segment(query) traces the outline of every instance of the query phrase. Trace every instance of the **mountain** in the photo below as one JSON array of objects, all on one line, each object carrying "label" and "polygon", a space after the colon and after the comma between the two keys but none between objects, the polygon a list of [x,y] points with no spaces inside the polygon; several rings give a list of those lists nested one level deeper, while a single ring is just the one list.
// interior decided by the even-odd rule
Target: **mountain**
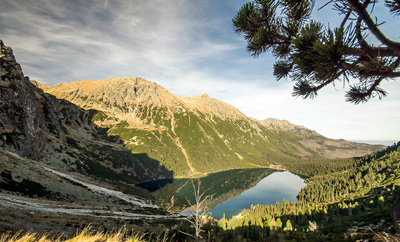
[{"label": "mountain", "polygon": [[313,158],[330,158],[359,156],[367,154],[385,147],[353,143],[341,140],[336,141],[325,138],[304,128],[302,132],[291,129],[284,130],[261,123],[246,116],[238,110],[230,105],[204,94],[191,97],[178,97],[161,86],[137,77],[125,77],[100,80],[85,80],[48,86],[35,82],[35,85],[50,94],[73,103],[86,110],[93,110],[92,121],[98,125],[109,129],[108,134],[120,137],[126,146],[130,148],[134,154],[139,153],[145,153],[151,158],[158,161],[169,170],[173,171],[175,177],[184,177],[238,168],[265,167],[274,164],[282,164]]},{"label": "mountain", "polygon": [[[123,143],[119,137],[107,134],[107,128],[101,128],[91,121],[96,111],[83,109],[69,102],[45,93],[30,82],[28,77],[24,76],[21,67],[16,61],[11,49],[0,40],[1,53],[0,110],[0,195],[0,233],[11,230],[26,229],[46,230],[49,226],[55,231],[75,233],[77,227],[71,227],[71,220],[78,226],[90,223],[106,227],[104,216],[110,220],[143,219],[154,219],[151,214],[169,217],[154,204],[155,199],[148,191],[135,186],[136,183],[164,176],[168,177],[172,176],[172,172],[161,166],[158,161],[150,158],[145,154],[133,154]],[[116,225],[111,223],[109,229]]]},{"label": "mountain", "polygon": [[[165,231],[169,225],[179,224],[182,219],[178,216],[169,214],[156,206],[154,195],[138,186],[159,178],[191,177],[220,171],[224,172],[202,178],[204,183],[219,180],[218,186],[233,189],[233,180],[237,180],[234,174],[230,180],[225,177],[229,169],[287,165],[299,162],[333,156],[357,147],[358,156],[383,147],[330,140],[304,128],[283,129],[284,125],[269,126],[246,116],[230,105],[205,95],[190,97],[178,97],[157,84],[138,78],[117,78],[102,80],[90,80],[46,86],[30,80],[24,75],[11,50],[0,41],[1,74],[0,87],[0,215],[0,233],[21,230],[50,231],[70,235],[90,224],[95,228],[112,229],[121,225],[138,230],[141,225],[151,232]],[[175,194],[168,192],[188,180],[178,179],[176,183],[168,185],[156,195],[168,193],[180,204],[190,191],[190,187],[183,188]],[[260,169],[248,170],[250,178],[240,182],[243,186],[233,194],[257,182]],[[216,200],[229,199],[231,195],[220,191]]]},{"label": "mountain", "polygon": [[[308,129],[303,126],[293,124],[286,120],[280,120],[272,118],[257,121],[264,126],[278,132],[282,131],[291,133],[297,136],[296,141],[306,148],[312,150],[316,154],[323,157],[330,158],[340,158],[359,157],[371,153],[371,145],[362,143],[358,143],[347,141],[342,139],[336,140],[327,138],[319,134],[315,131]],[[386,146],[381,145],[374,148],[379,147],[378,151]]]},{"label": "mountain", "polygon": [[317,132],[306,128],[306,127],[298,125],[293,124],[286,120],[280,120],[273,118],[268,118],[264,120],[258,120],[259,123],[268,128],[278,130],[289,132],[291,133],[300,135],[305,137],[316,136],[320,136]]},{"label": "mountain", "polygon": [[107,135],[107,129],[98,126],[92,122],[95,111],[83,109],[63,99],[58,99],[51,95],[45,93],[30,82],[28,77],[24,76],[20,66],[15,60],[11,48],[5,46],[1,43],[2,52],[0,114],[0,147],[24,157],[30,158],[61,169],[97,176],[105,179],[118,180],[122,177],[134,182],[170,174],[166,169],[158,166],[158,162],[149,158],[144,154],[133,155],[122,143],[119,137]]}]

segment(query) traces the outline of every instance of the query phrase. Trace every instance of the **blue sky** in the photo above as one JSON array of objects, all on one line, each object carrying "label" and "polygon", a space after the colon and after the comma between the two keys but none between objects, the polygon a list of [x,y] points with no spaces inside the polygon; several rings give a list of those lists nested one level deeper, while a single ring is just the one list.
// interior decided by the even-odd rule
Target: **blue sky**
[{"label": "blue sky", "polygon": [[[102,79],[114,77],[137,76],[158,83],[179,96],[190,96],[205,93],[212,97],[226,102],[236,107],[248,116],[258,119],[264,119],[270,117],[287,120],[314,130],[330,138],[354,140],[400,140],[400,89],[399,80],[386,82],[381,86],[389,92],[389,96],[381,100],[375,99],[365,104],[355,105],[345,102],[343,84],[338,81],[336,87],[330,86],[321,91],[316,99],[312,100],[291,97],[293,82],[286,80],[276,82],[272,74],[274,59],[271,54],[267,53],[254,60],[246,51],[246,44],[243,37],[234,33],[231,20],[245,1],[233,0],[214,1],[210,0],[142,0],[63,0],[1,0],[0,17],[0,35],[5,44],[13,48],[18,61],[22,66],[25,75],[44,84],[51,84],[88,79]],[[400,37],[400,32],[395,30],[400,22],[398,18],[393,18],[378,7],[375,13],[383,16],[388,23],[381,28],[392,38],[398,41]],[[314,13],[315,18],[333,25],[341,18],[328,7]],[[327,1],[317,1],[317,8]]]}]

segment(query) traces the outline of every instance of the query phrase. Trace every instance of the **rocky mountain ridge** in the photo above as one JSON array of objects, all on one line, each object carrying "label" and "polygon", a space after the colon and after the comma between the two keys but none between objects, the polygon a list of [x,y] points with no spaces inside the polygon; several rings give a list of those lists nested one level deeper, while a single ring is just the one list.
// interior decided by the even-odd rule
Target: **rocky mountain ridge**
[{"label": "rocky mountain ridge", "polygon": [[99,124],[105,125],[118,123],[122,120],[126,121],[130,127],[143,127],[143,122],[138,117],[137,111],[139,107],[144,105],[156,108],[165,107],[168,109],[168,114],[171,115],[177,112],[183,112],[187,111],[197,113],[201,113],[211,117],[217,117],[224,120],[227,119],[233,121],[246,118],[246,116],[230,105],[215,99],[211,98],[206,94],[198,95],[191,97],[179,97],[170,92],[163,87],[156,84],[137,77],[124,77],[101,80],[84,80],[47,86],[36,82],[32,82],[38,87],[51,94],[74,103],[88,110],[88,108],[107,112],[115,119],[104,121],[94,120]]},{"label": "rocky mountain ridge", "polygon": [[257,120],[259,123],[268,128],[273,129],[284,131],[296,134],[308,136],[315,135],[319,135],[316,131],[308,129],[306,127],[298,125],[293,124],[286,120],[281,120],[273,118],[266,118],[268,119],[261,120]]},{"label": "rocky mountain ridge", "polygon": [[153,82],[136,77],[124,77],[100,80],[85,80],[48,86],[35,82],[35,85],[52,95],[71,102],[86,110],[97,110],[92,119],[97,125],[109,128],[109,134],[120,137],[133,153],[146,153],[152,158],[160,161],[162,165],[173,171],[175,176],[191,176],[197,173],[207,173],[236,168],[263,167],[311,158],[342,158],[365,155],[384,146],[371,146],[342,141],[336,141],[325,138],[314,131],[285,122],[279,122],[271,120],[263,121],[257,121],[249,118],[232,106],[216,99],[211,98],[205,94],[189,97],[179,97]]},{"label": "rocky mountain ridge", "polygon": [[[315,151],[319,155],[323,157],[330,158],[339,158],[358,157],[363,153],[358,151],[361,149],[368,150],[369,144],[351,142],[341,139],[338,140],[326,138],[315,131],[307,128],[303,126],[293,124],[286,120],[280,120],[272,118],[269,118],[264,120],[258,120],[259,123],[266,127],[270,129],[276,130],[278,132],[282,131],[291,133],[296,135],[299,137],[298,142],[303,146],[310,149]],[[335,149],[339,148],[340,152]],[[382,148],[385,146],[381,146]]]}]

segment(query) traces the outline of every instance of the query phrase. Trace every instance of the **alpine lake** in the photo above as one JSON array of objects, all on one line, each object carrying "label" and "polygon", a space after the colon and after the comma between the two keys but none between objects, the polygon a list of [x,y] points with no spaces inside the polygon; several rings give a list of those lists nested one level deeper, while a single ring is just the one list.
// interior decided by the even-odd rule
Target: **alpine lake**
[{"label": "alpine lake", "polygon": [[193,184],[197,187],[200,183],[200,193],[204,193],[203,197],[208,196],[212,197],[207,201],[208,213],[214,218],[219,219],[223,217],[230,218],[237,215],[245,209],[250,209],[252,205],[269,205],[286,200],[291,202],[298,201],[296,197],[301,189],[306,186],[305,180],[298,175],[289,172],[264,168],[256,168],[254,169],[243,169],[231,170],[209,174],[203,177],[192,179],[165,179],[153,181],[141,184],[140,186],[147,189],[152,192],[156,199],[157,205],[166,209],[171,212],[185,214],[190,214],[194,212],[190,210],[189,200],[191,205],[195,203],[194,191]]}]

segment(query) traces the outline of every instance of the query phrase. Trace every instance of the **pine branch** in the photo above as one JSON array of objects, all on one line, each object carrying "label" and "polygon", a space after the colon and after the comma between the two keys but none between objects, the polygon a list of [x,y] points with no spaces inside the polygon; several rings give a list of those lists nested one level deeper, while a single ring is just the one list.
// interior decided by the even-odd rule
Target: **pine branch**
[{"label": "pine branch", "polygon": [[[370,55],[372,54],[373,50],[372,50],[373,48],[367,43],[362,35],[361,30],[362,19],[359,17],[357,21],[356,28],[356,37],[360,46],[361,46],[361,50],[365,51]],[[392,53],[389,48],[389,53],[387,54],[392,54]]]},{"label": "pine branch", "polygon": [[368,102],[370,98],[375,97],[373,96],[378,95],[379,99],[381,99],[387,95],[387,92],[380,88],[379,87],[380,84],[384,77],[381,77],[373,81],[372,85],[368,86],[366,82],[361,83],[358,85],[354,85],[350,87],[350,91],[347,92],[346,97],[346,101],[356,104]]},{"label": "pine branch", "polygon": [[371,47],[367,49],[369,50],[363,49],[365,48],[361,46],[361,48],[347,48],[345,52],[344,50],[344,55],[353,56],[366,56],[367,53],[370,57],[378,57],[376,56],[385,57],[391,57],[395,56],[392,50],[386,47]]},{"label": "pine branch", "polygon": [[400,1],[398,0],[385,0],[385,2],[386,6],[390,8],[390,12],[395,15],[400,15]]},{"label": "pine branch", "polygon": [[361,73],[363,77],[367,77],[382,76],[384,78],[393,78],[400,77],[400,72],[394,72],[391,70],[367,70]]},{"label": "pine branch", "polygon": [[387,46],[398,56],[400,56],[400,42],[396,42],[391,40],[387,38],[374,22],[370,15],[367,11],[359,1],[360,0],[348,0],[348,1],[359,16],[366,24],[368,28],[377,38],[380,41]]},{"label": "pine branch", "polygon": [[301,81],[298,81],[294,86],[292,96],[297,97],[297,96],[301,96],[304,99],[309,98],[314,99],[318,94],[317,92],[322,88],[327,85],[333,82],[330,80],[323,83],[317,86],[311,84],[307,81],[303,81],[305,80]]},{"label": "pine branch", "polygon": [[340,28],[344,28],[345,25],[347,21],[352,13],[352,10],[349,10],[342,22],[340,26]]},{"label": "pine branch", "polygon": [[[328,0],[324,7],[331,3],[335,4],[333,8],[344,15],[339,27],[333,31],[328,27],[328,31],[324,32],[322,24],[309,19],[311,11],[315,5],[315,0],[253,0],[253,2],[245,4],[235,17],[234,24],[237,33],[243,33],[248,44],[248,50],[254,58],[267,51],[271,51],[276,59],[274,66],[274,75],[278,80],[289,77],[296,81],[292,95],[307,98],[315,98],[319,90],[343,76],[344,80],[349,81],[349,76],[360,80],[359,84],[352,86],[347,94],[347,101],[355,103],[366,102],[372,97],[376,96],[383,97],[387,93],[379,87],[381,80],[400,77],[400,43],[386,37],[370,14],[378,0]],[[400,15],[400,0],[385,0],[386,6]],[[364,32],[367,28],[380,42],[378,47],[374,46],[365,39]]]}]

